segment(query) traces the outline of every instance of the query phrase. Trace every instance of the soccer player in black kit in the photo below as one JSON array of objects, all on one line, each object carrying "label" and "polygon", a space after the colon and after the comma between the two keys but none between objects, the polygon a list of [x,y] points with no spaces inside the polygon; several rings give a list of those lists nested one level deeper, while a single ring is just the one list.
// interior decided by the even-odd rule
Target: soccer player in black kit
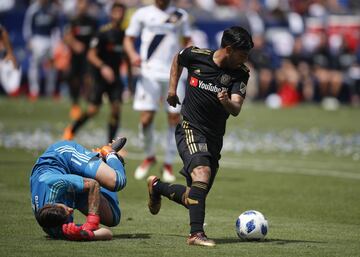
[{"label": "soccer player in black kit", "polygon": [[240,27],[232,27],[224,31],[221,42],[221,47],[215,51],[193,47],[186,48],[174,57],[171,69],[170,82],[167,101],[172,107],[180,103],[176,91],[178,81],[184,66],[188,71],[187,86],[181,112],[183,119],[182,123],[177,126],[175,134],[178,150],[184,166],[180,173],[186,177],[187,187],[183,185],[165,183],[155,176],[149,176],[148,181],[149,201],[148,206],[151,213],[155,215],[160,211],[161,203],[161,196],[165,196],[171,200],[188,208],[190,219],[190,234],[186,241],[188,245],[215,246],[215,242],[207,238],[204,232],[205,206],[206,197],[213,183],[219,167],[220,152],[222,147],[226,124],[229,115],[237,116],[240,112],[246,93],[246,87],[249,77],[249,69],[243,64],[247,60],[249,51],[254,47],[251,36],[246,30]]},{"label": "soccer player in black kit", "polygon": [[103,93],[106,93],[111,103],[111,113],[108,128],[108,142],[111,142],[115,137],[117,131],[120,118],[121,98],[124,86],[120,78],[119,71],[120,64],[124,58],[123,44],[124,32],[121,28],[121,24],[125,13],[126,7],[122,4],[114,3],[111,8],[111,21],[107,24],[101,27],[96,37],[91,40],[90,47],[87,57],[93,68],[94,86],[90,93],[89,105],[86,112],[81,115],[74,123],[66,128],[63,135],[63,139],[68,140],[72,140],[75,134],[82,125],[90,118],[97,114],[102,103],[102,97]]},{"label": "soccer player in black kit", "polygon": [[68,74],[68,82],[72,105],[70,112],[70,117],[75,120],[79,118],[81,114],[81,109],[79,105],[79,99],[81,91],[81,87],[89,83],[89,72],[87,58],[87,54],[89,47],[90,41],[95,35],[97,31],[97,21],[87,13],[88,11],[88,0],[78,0],[76,8],[77,12],[76,16],[72,18],[66,28],[64,36],[64,40],[71,50],[71,63],[70,70]]}]

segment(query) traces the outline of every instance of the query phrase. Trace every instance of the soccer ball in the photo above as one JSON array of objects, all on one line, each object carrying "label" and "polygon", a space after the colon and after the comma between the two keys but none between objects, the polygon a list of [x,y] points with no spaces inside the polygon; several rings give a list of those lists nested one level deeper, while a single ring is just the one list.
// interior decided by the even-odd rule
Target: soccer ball
[{"label": "soccer ball", "polygon": [[243,240],[263,240],[265,237],[268,231],[268,224],[267,220],[264,216],[263,214],[258,211],[253,210],[249,210],[244,212],[237,218],[236,223],[236,232],[239,237]]}]

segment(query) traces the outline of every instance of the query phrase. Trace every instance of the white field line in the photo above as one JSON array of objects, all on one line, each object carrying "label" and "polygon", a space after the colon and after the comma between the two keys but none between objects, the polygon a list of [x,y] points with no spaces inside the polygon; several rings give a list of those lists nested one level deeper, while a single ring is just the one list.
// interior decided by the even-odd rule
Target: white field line
[{"label": "white field line", "polygon": [[[323,163],[323,167],[319,167],[315,168],[313,167],[309,167],[309,164],[307,160],[302,161],[302,165],[306,164],[308,166],[299,167],[301,160],[294,162],[290,160],[286,162],[285,161],[259,160],[258,161],[254,160],[249,161],[245,159],[231,159],[225,158],[220,161],[220,167],[223,167],[236,170],[244,170],[257,172],[274,173],[301,175],[315,176],[322,177],[333,177],[345,179],[353,179],[360,180],[360,173],[337,170],[329,167],[334,166],[330,163]],[[145,157],[141,154],[128,152],[126,158],[133,160],[137,160],[141,161]],[[163,160],[163,155],[156,156],[159,160]],[[181,159],[176,158],[175,163],[181,163]],[[320,165],[320,162],[314,162]]]}]

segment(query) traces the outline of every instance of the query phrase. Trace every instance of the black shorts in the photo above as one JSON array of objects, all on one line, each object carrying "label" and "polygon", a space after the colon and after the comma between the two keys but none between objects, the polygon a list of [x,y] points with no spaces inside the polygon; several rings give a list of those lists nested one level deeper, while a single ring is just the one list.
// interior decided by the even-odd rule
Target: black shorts
[{"label": "black shorts", "polygon": [[221,157],[220,153],[222,148],[222,142],[223,138],[221,137],[212,138],[212,137],[206,135],[186,121],[182,121],[182,123],[177,125],[175,135],[178,151],[183,162],[184,166],[180,173],[186,177],[188,187],[192,185],[191,173],[194,168],[198,166],[209,166],[211,170],[211,175],[209,185],[209,191],[213,183],[219,166],[219,161]]},{"label": "black shorts", "polygon": [[70,79],[75,78],[82,80],[87,73],[89,73],[89,65],[87,60],[86,55],[77,55],[73,54],[71,60],[71,65],[69,73],[69,77]]},{"label": "black shorts", "polygon": [[108,96],[109,100],[112,103],[116,101],[122,102],[122,94],[124,87],[119,75],[115,74],[115,80],[113,83],[109,83],[101,76],[100,72],[96,70],[96,71],[93,72],[94,76],[94,83],[93,83],[89,98],[89,102],[93,104],[98,106],[102,104],[102,97],[105,92]]}]

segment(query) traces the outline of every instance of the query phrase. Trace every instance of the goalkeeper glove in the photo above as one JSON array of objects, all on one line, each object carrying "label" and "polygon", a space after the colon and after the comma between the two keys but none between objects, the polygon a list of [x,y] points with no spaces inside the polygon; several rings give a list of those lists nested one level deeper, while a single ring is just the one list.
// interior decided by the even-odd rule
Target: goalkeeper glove
[{"label": "goalkeeper glove", "polygon": [[82,230],[86,230],[93,231],[98,229],[99,227],[100,219],[99,215],[90,213],[87,217],[86,220],[86,224],[85,222],[82,226]]},{"label": "goalkeeper glove", "polygon": [[78,226],[74,223],[69,223],[67,224],[63,224],[62,229],[62,231],[64,235],[67,239],[72,241],[93,240],[95,236],[93,231],[87,230],[83,230],[82,226]]}]

